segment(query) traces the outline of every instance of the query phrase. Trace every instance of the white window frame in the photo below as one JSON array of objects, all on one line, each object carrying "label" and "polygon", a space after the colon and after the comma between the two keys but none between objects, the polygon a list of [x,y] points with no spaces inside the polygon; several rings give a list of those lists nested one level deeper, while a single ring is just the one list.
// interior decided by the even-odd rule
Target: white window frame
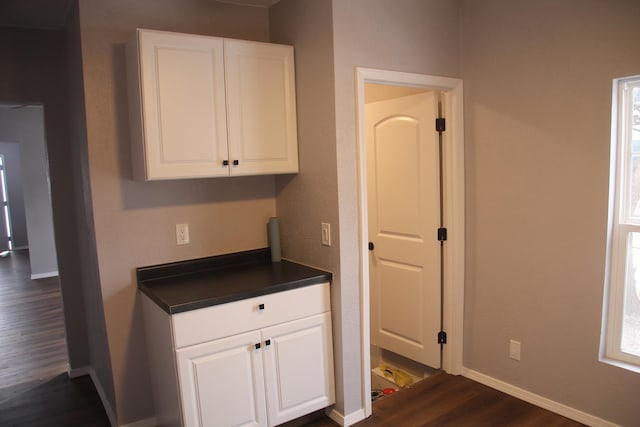
[{"label": "white window frame", "polygon": [[630,158],[631,160],[630,141],[632,137],[632,104],[632,91],[634,87],[640,88],[640,76],[615,79],[613,80],[612,103],[609,202],[609,215],[607,239],[607,250],[603,312],[603,319],[599,360],[640,373],[640,357],[621,351],[625,289],[625,278],[627,274],[627,261],[628,241],[632,232],[640,232],[640,218],[629,218],[628,197],[623,197],[623,191],[628,188],[628,183],[631,178]]}]

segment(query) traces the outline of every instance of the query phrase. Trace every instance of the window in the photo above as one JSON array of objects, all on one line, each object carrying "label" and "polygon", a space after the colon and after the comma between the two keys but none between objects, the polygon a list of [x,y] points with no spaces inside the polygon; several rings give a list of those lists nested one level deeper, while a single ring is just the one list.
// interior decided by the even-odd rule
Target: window
[{"label": "window", "polygon": [[606,361],[640,372],[640,76],[614,80],[613,92],[612,119],[609,226],[608,233],[606,290],[603,323],[603,335],[601,356]]}]

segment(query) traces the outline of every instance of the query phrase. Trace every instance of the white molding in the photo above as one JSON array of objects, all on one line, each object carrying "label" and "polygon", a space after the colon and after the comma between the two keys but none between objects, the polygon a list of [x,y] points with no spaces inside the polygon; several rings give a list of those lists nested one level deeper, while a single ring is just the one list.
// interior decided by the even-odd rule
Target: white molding
[{"label": "white molding", "polygon": [[365,413],[363,408],[349,414],[345,416],[345,415],[334,409],[328,410],[326,412],[327,416],[340,425],[346,427],[353,425],[365,419]]},{"label": "white molding", "polygon": [[35,280],[45,278],[54,277],[59,275],[59,273],[56,269],[56,271],[47,272],[45,273],[31,274],[31,280]]},{"label": "white molding", "polygon": [[449,373],[459,375],[463,367],[464,297],[465,265],[465,192],[464,147],[463,84],[462,80],[454,79],[433,78],[434,85],[439,85],[444,92],[445,106],[445,116],[455,120],[448,120],[448,127],[445,133],[444,156],[445,170],[450,172],[444,174],[444,203],[445,225],[448,230],[448,240],[445,245],[444,279],[445,283],[443,297],[444,305],[443,328],[447,333],[447,343],[444,347],[442,365],[443,370]]},{"label": "white molding", "polygon": [[596,427],[620,427],[619,425],[560,403],[526,390],[468,368],[463,367],[462,375],[470,379],[500,391],[527,402],[576,421],[589,426]]},{"label": "white molding", "polygon": [[99,396],[108,418],[111,426],[118,427],[153,427],[157,426],[157,421],[156,417],[152,417],[140,420],[120,426],[117,423],[115,413],[108,401],[101,383],[92,367],[79,367],[81,368],[69,369],[68,373],[69,378],[77,378],[82,376],[89,375]]},{"label": "white molding", "polygon": [[73,369],[69,367],[68,371],[68,375],[70,379],[76,378],[87,375],[90,375],[91,368],[87,366],[83,367],[77,368],[73,368]]},{"label": "white molding", "polygon": [[[106,413],[112,426],[118,426],[114,412],[107,400],[101,383],[92,367],[79,367],[81,368],[69,369],[68,373],[69,378],[77,378],[82,376],[89,375],[97,391]],[[157,424],[156,416],[126,424],[118,427],[155,427]]]},{"label": "white molding", "polygon": [[357,133],[356,146],[358,158],[357,167],[358,185],[359,234],[360,262],[359,268],[361,281],[360,286],[360,307],[361,317],[360,322],[361,326],[360,333],[361,346],[362,386],[362,402],[365,418],[372,414],[371,387],[370,328],[369,255],[362,249],[367,246],[368,237],[368,223],[366,190],[367,186],[366,175],[366,136],[364,107],[365,103],[365,82],[373,78],[374,71],[356,67],[356,119]]},{"label": "white molding", "polygon": [[355,72],[355,81],[358,170],[360,273],[361,280],[360,287],[361,330],[362,402],[365,417],[371,415],[372,411],[370,395],[371,391],[369,281],[367,239],[366,158],[364,103],[364,83],[388,84],[417,87],[439,90],[444,92],[447,117],[454,117],[444,137],[451,143],[445,144],[445,160],[449,173],[445,174],[445,224],[449,230],[449,240],[446,245],[444,307],[444,324],[448,337],[448,344],[444,346],[442,367],[447,373],[458,374],[462,373],[464,297],[464,208],[464,134],[463,111],[463,85],[461,79],[356,67]]},{"label": "white molding", "polygon": [[91,366],[89,369],[89,374],[97,391],[111,425],[112,427],[118,427],[116,415],[107,398],[102,385],[97,375]]}]

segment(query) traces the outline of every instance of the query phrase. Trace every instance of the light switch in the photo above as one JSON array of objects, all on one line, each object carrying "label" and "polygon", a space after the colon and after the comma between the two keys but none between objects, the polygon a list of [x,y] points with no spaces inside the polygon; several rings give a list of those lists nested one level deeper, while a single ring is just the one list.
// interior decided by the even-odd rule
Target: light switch
[{"label": "light switch", "polygon": [[329,246],[331,246],[331,237],[330,224],[328,223],[321,223],[321,241],[322,245]]},{"label": "light switch", "polygon": [[512,359],[520,361],[521,351],[521,345],[520,341],[510,340],[509,347],[509,357]]},{"label": "light switch", "polygon": [[176,224],[176,237],[177,245],[183,245],[188,244],[190,243],[189,232],[189,225],[187,224]]}]

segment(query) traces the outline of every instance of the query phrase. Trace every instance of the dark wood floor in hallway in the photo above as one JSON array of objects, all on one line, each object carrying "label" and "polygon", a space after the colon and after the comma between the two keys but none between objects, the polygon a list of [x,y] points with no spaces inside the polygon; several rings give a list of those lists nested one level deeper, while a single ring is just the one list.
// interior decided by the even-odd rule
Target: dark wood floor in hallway
[{"label": "dark wood floor in hallway", "polygon": [[67,375],[67,355],[60,289],[57,277],[31,281],[28,251],[15,251],[0,257],[0,426],[109,426],[108,419],[90,378],[86,376],[70,380]]}]

